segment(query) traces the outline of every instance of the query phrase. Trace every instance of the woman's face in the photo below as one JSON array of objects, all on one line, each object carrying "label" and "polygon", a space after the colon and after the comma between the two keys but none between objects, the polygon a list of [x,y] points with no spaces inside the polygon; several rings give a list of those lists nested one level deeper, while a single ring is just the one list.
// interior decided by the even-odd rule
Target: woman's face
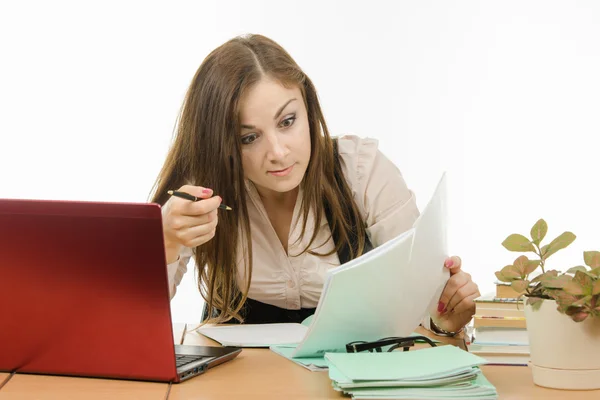
[{"label": "woman's face", "polygon": [[311,140],[307,112],[301,91],[298,87],[286,88],[278,82],[269,78],[263,78],[241,98],[240,117],[241,130],[240,134],[243,167],[246,178],[253,182],[262,196],[292,191],[298,187],[304,177],[311,155]]}]

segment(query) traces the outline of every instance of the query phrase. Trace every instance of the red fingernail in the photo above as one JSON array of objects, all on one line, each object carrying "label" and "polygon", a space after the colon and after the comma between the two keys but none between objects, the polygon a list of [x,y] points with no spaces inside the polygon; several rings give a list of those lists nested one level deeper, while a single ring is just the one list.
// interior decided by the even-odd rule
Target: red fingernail
[{"label": "red fingernail", "polygon": [[211,189],[203,189],[202,192],[204,194],[209,194],[211,193]]},{"label": "red fingernail", "polygon": [[445,265],[447,268],[451,268],[454,264],[454,261],[452,259],[448,259],[450,260],[446,261]]},{"label": "red fingernail", "polygon": [[437,309],[438,313],[442,313],[444,311],[445,307],[444,303],[440,301],[439,303],[438,301],[438,305]]}]

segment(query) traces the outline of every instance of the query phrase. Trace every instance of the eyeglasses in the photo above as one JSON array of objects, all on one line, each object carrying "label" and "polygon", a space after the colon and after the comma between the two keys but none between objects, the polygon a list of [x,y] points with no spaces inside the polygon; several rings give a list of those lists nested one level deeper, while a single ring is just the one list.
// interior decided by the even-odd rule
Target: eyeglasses
[{"label": "eyeglasses", "polygon": [[385,351],[391,352],[398,348],[402,347],[403,351],[407,351],[418,341],[424,341],[434,348],[437,345],[430,339],[424,336],[411,336],[409,337],[393,337],[383,338],[376,341],[369,342],[363,341],[356,341],[346,344],[346,351],[349,353],[357,353],[362,351],[377,352],[382,352],[384,347],[391,346],[390,348]]}]

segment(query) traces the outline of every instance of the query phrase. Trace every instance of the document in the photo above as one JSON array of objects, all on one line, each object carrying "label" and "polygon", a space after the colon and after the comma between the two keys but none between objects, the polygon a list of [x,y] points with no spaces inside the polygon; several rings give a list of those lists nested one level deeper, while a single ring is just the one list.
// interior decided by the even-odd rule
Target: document
[{"label": "document", "polygon": [[[295,363],[312,371],[320,371],[327,370],[329,366],[328,361],[324,358],[325,354],[320,356],[312,357],[307,357],[293,358],[292,355],[295,351],[296,345],[278,345],[269,347],[271,350],[280,355]],[[420,336],[419,333],[414,332],[409,336]],[[440,343],[436,339],[430,339],[435,343]],[[418,344],[425,341],[419,340],[414,341]],[[303,323],[307,322],[305,320]]]},{"label": "document", "polygon": [[288,345],[297,344],[301,342],[306,333],[308,328],[304,325],[295,323],[277,323],[273,324],[253,324],[231,325],[206,325],[196,329],[199,333],[216,341],[225,346],[248,347],[269,347],[275,345]]},{"label": "document", "polygon": [[484,359],[451,345],[446,345],[404,352],[400,351],[377,353],[326,353],[325,358],[329,364],[329,376],[335,389],[351,395],[353,399],[468,399],[497,399],[497,390],[485,377],[478,366],[487,363]]},{"label": "document", "polygon": [[281,345],[269,347],[271,350],[293,362],[314,372],[319,371],[326,371],[328,368],[328,363],[323,356],[314,357],[292,358],[291,356],[294,351],[296,346]]},{"label": "document", "polygon": [[488,362],[484,359],[451,345],[441,345],[441,346],[412,350],[406,352],[400,351],[373,353],[368,352],[352,353],[326,353],[325,358],[345,376],[354,381],[368,381],[403,380],[407,379],[416,380],[427,380],[434,384],[439,379]]},{"label": "document", "polygon": [[411,229],[364,255],[329,271],[314,317],[305,336],[291,355],[292,358],[317,357],[327,352],[346,352],[345,344],[355,341],[372,341],[391,336],[409,336],[424,317],[437,308],[437,302],[450,274],[443,264],[447,255],[446,222],[446,175],[443,174],[431,199]]}]

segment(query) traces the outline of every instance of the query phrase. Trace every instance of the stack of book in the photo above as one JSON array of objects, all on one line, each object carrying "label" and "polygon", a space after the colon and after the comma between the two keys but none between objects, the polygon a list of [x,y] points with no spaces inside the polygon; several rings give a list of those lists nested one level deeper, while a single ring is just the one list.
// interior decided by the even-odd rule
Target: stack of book
[{"label": "stack of book", "polygon": [[479,368],[487,360],[451,345],[406,351],[351,353],[326,353],[325,358],[329,365],[329,375],[335,390],[351,395],[353,399],[498,399],[496,388],[488,381]]},{"label": "stack of book", "polygon": [[530,357],[529,345],[524,310],[525,301],[518,297],[523,293],[517,293],[509,284],[497,281],[495,292],[480,297],[475,299],[476,307],[476,312],[473,323],[473,336],[468,346],[469,351],[486,359],[490,364],[509,365],[527,365]]}]

